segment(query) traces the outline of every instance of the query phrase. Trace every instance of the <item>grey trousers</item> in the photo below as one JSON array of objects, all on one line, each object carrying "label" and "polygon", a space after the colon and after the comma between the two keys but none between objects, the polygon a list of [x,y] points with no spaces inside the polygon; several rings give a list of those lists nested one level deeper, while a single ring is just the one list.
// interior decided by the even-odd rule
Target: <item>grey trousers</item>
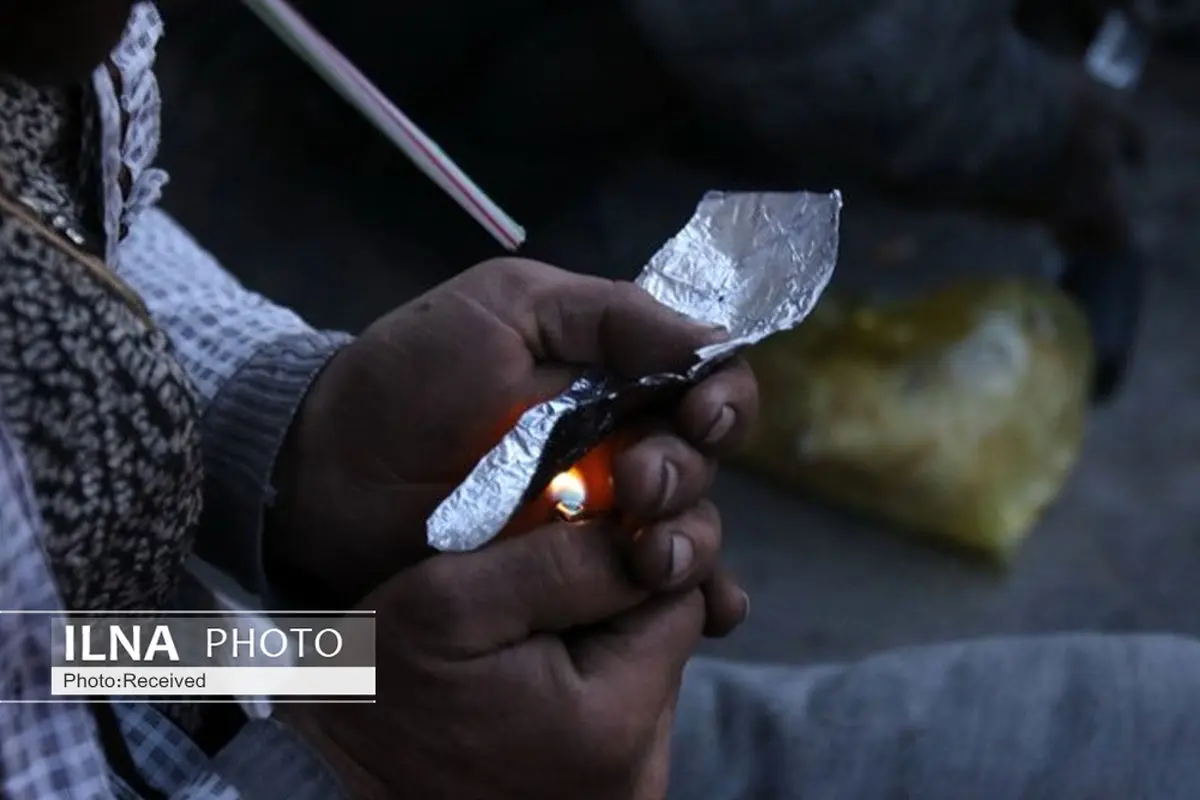
[{"label": "grey trousers", "polygon": [[678,709],[669,800],[848,800],[900,797],[913,800],[1024,799],[1200,800],[1200,641],[1168,636],[1071,635],[1039,638],[999,639],[894,651],[851,664],[798,668],[755,666],[699,658],[688,667]]}]

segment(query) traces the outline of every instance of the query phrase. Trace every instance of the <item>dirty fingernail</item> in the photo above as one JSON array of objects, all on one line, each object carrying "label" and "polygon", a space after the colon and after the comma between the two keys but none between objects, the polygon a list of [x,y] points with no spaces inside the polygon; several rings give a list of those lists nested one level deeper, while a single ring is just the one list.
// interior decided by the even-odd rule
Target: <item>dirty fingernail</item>
[{"label": "dirty fingernail", "polygon": [[694,548],[690,539],[686,535],[676,534],[671,537],[671,556],[669,572],[669,580],[672,584],[682,579],[691,568],[694,557]]},{"label": "dirty fingernail", "polygon": [[723,405],[715,420],[704,437],[704,443],[710,445],[719,443],[731,430],[736,420],[736,413],[730,405]]},{"label": "dirty fingernail", "polygon": [[664,459],[661,478],[662,482],[659,501],[659,511],[662,512],[668,507],[676,491],[679,481],[679,473],[678,469],[670,459]]}]

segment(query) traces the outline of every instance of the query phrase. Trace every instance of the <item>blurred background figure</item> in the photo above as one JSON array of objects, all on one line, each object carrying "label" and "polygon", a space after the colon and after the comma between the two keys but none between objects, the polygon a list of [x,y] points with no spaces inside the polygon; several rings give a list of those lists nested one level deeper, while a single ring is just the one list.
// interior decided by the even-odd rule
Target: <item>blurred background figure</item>
[{"label": "blurred background figure", "polygon": [[[1198,630],[1185,609],[1200,598],[1194,586],[1195,545],[1182,534],[1200,507],[1189,487],[1199,468],[1200,366],[1186,345],[1198,278],[1188,256],[1200,246],[1190,219],[1200,205],[1200,113],[1194,92],[1195,15],[1185,3],[1026,2],[744,2],[652,0],[566,6],[523,0],[485,4],[300,0],[295,4],[531,232],[524,255],[603,275],[631,277],[710,188],[844,189],[847,199],[841,264],[834,288],[875,298],[910,295],[963,276],[1031,276],[1062,282],[1085,311],[1097,349],[1097,389],[1109,391],[1128,378],[1116,405],[1094,413],[1079,467],[1005,579],[870,531],[875,527],[733,476],[720,489],[742,536],[732,537],[733,561],[747,573],[757,599],[752,631],[728,644],[736,654],[794,660],[854,655],[889,645],[980,633],[1116,627]],[[355,328],[383,309],[494,251],[496,245],[238,5],[190,1],[166,9],[172,32],[160,70],[167,106],[163,161],[177,181],[164,203],[230,263],[256,265],[240,277],[325,324]],[[1088,77],[1084,53],[1114,6],[1146,31],[1154,46],[1145,78],[1123,95]],[[835,610],[804,621],[784,612],[799,605]]]},{"label": "blurred background figure", "polygon": [[[1020,30],[1012,0],[830,3],[794,3],[656,0],[560,7],[522,0],[490,4],[388,4],[362,0],[349,6],[318,0],[301,0],[297,7],[352,55],[381,88],[444,141],[535,231],[530,252],[550,247],[546,234],[562,212],[593,200],[598,182],[643,170],[646,158],[705,176],[710,185],[776,188],[866,185],[906,202],[957,207],[1039,225],[1054,236],[1068,259],[1064,279],[1092,317],[1101,350],[1099,389],[1115,387],[1132,344],[1141,270],[1118,180],[1120,168],[1141,156],[1141,136],[1117,100],[1087,76],[1078,53],[1059,59]],[[608,197],[606,204],[653,204],[655,224],[614,221],[603,238],[658,243],[673,231],[696,197],[691,183],[659,179],[652,197]],[[1095,30],[1100,3],[1041,4],[1029,23]],[[353,145],[360,136],[312,121],[287,130],[287,138],[330,149]],[[215,14],[205,6],[206,27],[250,50],[255,37],[237,9]],[[627,252],[596,242],[588,246],[595,260],[579,269],[624,275],[637,268]],[[201,81],[238,68],[240,55],[223,56],[227,66],[215,66],[207,52]],[[257,64],[280,55],[269,46],[251,58]],[[278,115],[277,106],[257,104],[257,115]],[[309,84],[293,80],[274,84],[306,91]],[[198,39],[190,19],[180,35]]]}]

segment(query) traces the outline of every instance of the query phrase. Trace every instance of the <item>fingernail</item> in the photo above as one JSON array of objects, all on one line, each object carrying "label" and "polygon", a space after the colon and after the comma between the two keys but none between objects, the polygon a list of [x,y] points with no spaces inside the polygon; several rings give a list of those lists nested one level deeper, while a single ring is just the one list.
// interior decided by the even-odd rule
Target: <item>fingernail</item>
[{"label": "fingernail", "polygon": [[671,537],[671,558],[669,572],[669,583],[675,583],[682,579],[691,568],[694,557],[694,548],[690,539],[686,535],[676,534]]},{"label": "fingernail", "polygon": [[748,593],[743,590],[742,592],[744,600],[743,611],[741,618],[741,622],[745,622],[750,615],[751,603]]},{"label": "fingernail", "polygon": [[711,445],[719,443],[730,432],[736,421],[736,413],[730,405],[724,405],[717,416],[704,438],[704,442]]},{"label": "fingernail", "polygon": [[670,459],[664,459],[662,469],[662,484],[659,502],[659,512],[664,511],[670,503],[677,488],[679,480],[679,476],[678,469]]}]

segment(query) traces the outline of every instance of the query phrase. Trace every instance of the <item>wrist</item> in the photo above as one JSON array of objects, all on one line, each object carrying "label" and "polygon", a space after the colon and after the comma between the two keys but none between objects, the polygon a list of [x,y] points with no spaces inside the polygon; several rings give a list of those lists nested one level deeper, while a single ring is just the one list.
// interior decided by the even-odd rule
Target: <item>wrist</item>
[{"label": "wrist", "polygon": [[303,405],[292,423],[278,454],[271,477],[272,496],[264,508],[262,538],[262,557],[263,571],[267,584],[273,593],[291,597],[293,590],[303,585],[296,555],[298,540],[301,533],[292,522],[294,516],[291,512],[297,477],[295,441],[303,412]]},{"label": "wrist", "polygon": [[320,503],[306,502],[306,498],[328,496],[328,490],[318,485],[319,481],[313,474],[314,468],[331,461],[331,455],[319,453],[313,442],[319,442],[319,424],[322,417],[322,384],[332,365],[341,356],[337,353],[310,386],[291,421],[277,454],[271,476],[271,496],[263,511],[262,554],[263,572],[271,592],[282,600],[284,605],[305,605],[336,608],[337,604],[326,606],[319,564],[317,542],[312,539],[314,532],[333,528],[327,520],[312,517],[321,511]]}]

